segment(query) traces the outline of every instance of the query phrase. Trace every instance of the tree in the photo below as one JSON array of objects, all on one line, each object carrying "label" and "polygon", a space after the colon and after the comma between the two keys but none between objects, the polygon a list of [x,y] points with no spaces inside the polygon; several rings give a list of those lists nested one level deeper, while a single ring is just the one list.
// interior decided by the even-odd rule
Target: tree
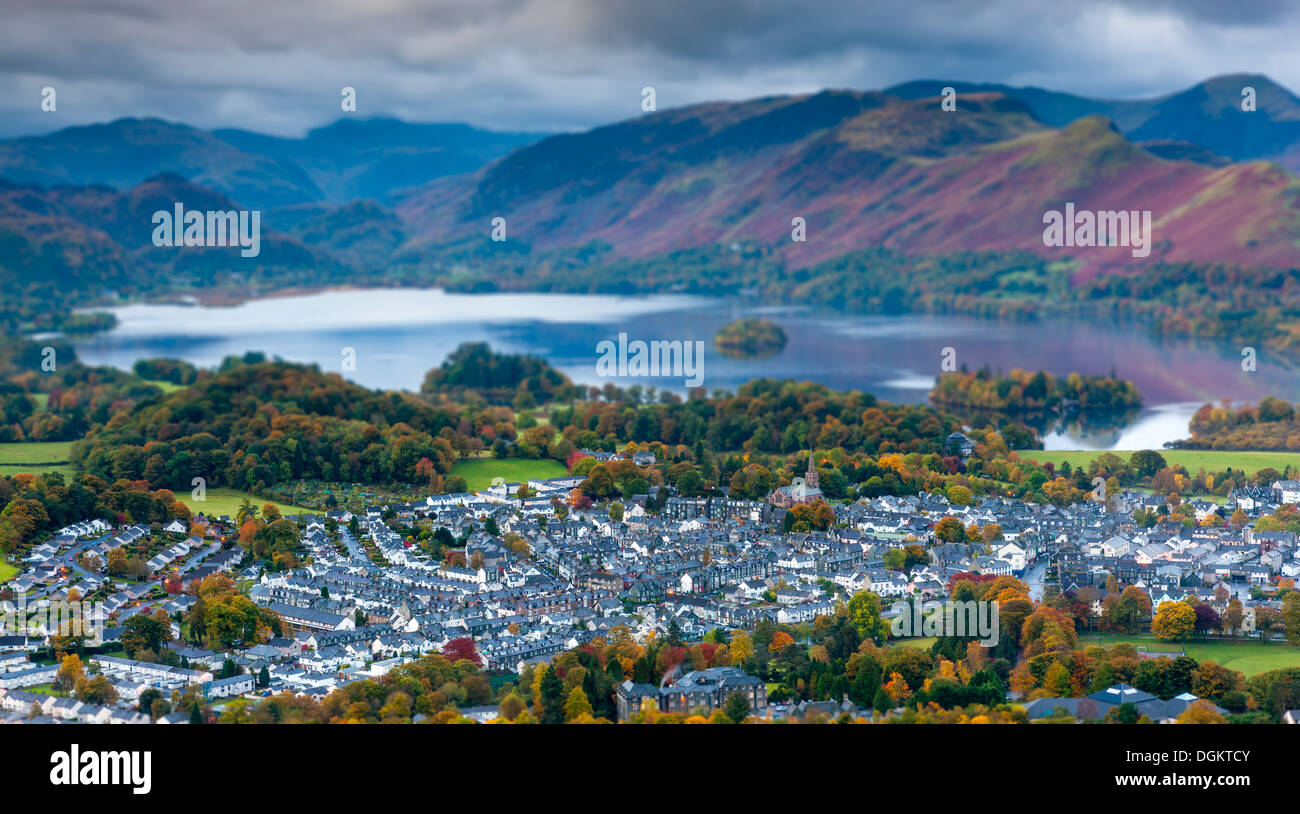
[{"label": "tree", "polygon": [[526,708],[524,700],[516,692],[511,692],[503,698],[498,707],[498,712],[500,717],[513,722]]},{"label": "tree", "polygon": [[1191,606],[1183,602],[1165,602],[1158,610],[1152,622],[1152,631],[1159,640],[1176,641],[1188,638],[1194,633],[1196,622],[1196,612]]},{"label": "tree", "polygon": [[1190,704],[1176,719],[1178,724],[1226,724],[1225,718],[1217,712],[1211,703],[1203,699],[1198,699]]},{"label": "tree", "polygon": [[1300,645],[1300,592],[1294,590],[1282,599],[1282,631],[1287,635],[1287,641],[1295,645]]},{"label": "tree", "polygon": [[443,647],[442,654],[449,662],[454,663],[463,660],[467,660],[477,666],[481,666],[482,662],[471,637],[460,637],[451,640]]},{"label": "tree", "polygon": [[732,635],[729,647],[730,658],[733,664],[740,665],[754,657],[755,650],[752,638],[747,631],[737,631]]},{"label": "tree", "polygon": [[966,530],[958,518],[951,516],[946,516],[936,523],[934,530],[935,537],[943,542],[954,543],[964,542],[966,538]]},{"label": "tree", "polygon": [[849,619],[860,639],[871,639],[877,643],[882,643],[889,634],[889,626],[882,616],[882,604],[879,595],[866,591],[859,591],[852,596],[848,603]]},{"label": "tree", "polygon": [[1168,465],[1160,453],[1150,450],[1141,450],[1133,453],[1128,465],[1139,478],[1150,478]]},{"label": "tree", "polygon": [[1105,716],[1106,723],[1131,724],[1137,724],[1142,716],[1140,714],[1136,706],[1131,703],[1125,702],[1109,710]]},{"label": "tree", "polygon": [[64,656],[51,687],[58,692],[70,692],[74,690],[79,682],[85,680],[85,671],[80,657],[74,654]]},{"label": "tree", "polygon": [[584,715],[591,715],[593,711],[592,707],[582,687],[576,685],[570,692],[566,701],[564,709],[564,716],[566,721],[571,721]]},{"label": "tree", "polygon": [[126,574],[127,570],[127,555],[124,549],[120,546],[110,550],[107,555],[106,572],[112,576],[122,576]]},{"label": "tree", "polygon": [[246,496],[242,501],[236,512],[236,523],[241,526],[247,521],[256,519],[258,513],[258,509],[252,502],[250,498]]},{"label": "tree", "polygon": [[732,722],[739,723],[743,722],[750,714],[750,705],[749,700],[742,692],[736,691],[730,694],[723,706],[722,711]]},{"label": "tree", "polygon": [[872,704],[874,710],[878,713],[883,714],[889,711],[894,706],[889,693],[883,685],[877,689]]},{"label": "tree", "polygon": [[116,689],[105,675],[97,675],[78,682],[76,690],[77,698],[83,702],[105,706],[115,704],[118,699],[118,693]]},{"label": "tree", "polygon": [[768,647],[769,652],[776,654],[780,653],[790,646],[794,644],[794,639],[790,634],[783,631],[778,631],[773,634],[772,639]]},{"label": "tree", "polygon": [[1222,616],[1223,627],[1227,628],[1235,639],[1243,623],[1244,619],[1244,607],[1239,599],[1234,598],[1229,603]]},{"label": "tree", "polygon": [[262,688],[267,688],[270,684],[270,677],[268,667],[264,664],[257,675],[257,687]]},{"label": "tree", "polygon": [[566,700],[563,694],[563,684],[553,667],[545,666],[538,669],[544,671],[541,677],[539,689],[539,696],[541,711],[539,719],[542,724],[559,724],[565,722],[565,710]]},{"label": "tree", "polygon": [[140,713],[151,715],[154,702],[162,698],[162,694],[158,689],[150,687],[142,691],[138,698],[137,708]]},{"label": "tree", "polygon": [[1222,621],[1220,615],[1209,605],[1205,603],[1197,603],[1194,608],[1194,612],[1196,617],[1195,628],[1196,632],[1201,633],[1220,630],[1222,627]]}]

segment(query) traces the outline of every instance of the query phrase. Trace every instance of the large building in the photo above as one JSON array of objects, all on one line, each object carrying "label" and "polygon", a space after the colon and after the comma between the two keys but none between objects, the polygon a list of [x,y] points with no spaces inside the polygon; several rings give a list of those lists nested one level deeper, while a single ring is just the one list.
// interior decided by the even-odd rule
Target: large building
[{"label": "large building", "polygon": [[797,505],[813,502],[823,498],[823,494],[819,487],[819,482],[814,463],[814,452],[810,449],[808,469],[801,483],[799,479],[789,486],[779,487],[769,496],[769,502],[773,506],[780,509],[789,509]]},{"label": "large building", "polygon": [[751,712],[762,714],[767,708],[766,685],[758,678],[746,673],[738,667],[717,667],[688,673],[669,685],[661,687],[624,681],[616,690],[618,719],[622,721],[639,711],[644,700],[653,699],[661,711],[686,714],[701,708],[707,715],[722,707],[733,693],[740,692],[749,701]]}]

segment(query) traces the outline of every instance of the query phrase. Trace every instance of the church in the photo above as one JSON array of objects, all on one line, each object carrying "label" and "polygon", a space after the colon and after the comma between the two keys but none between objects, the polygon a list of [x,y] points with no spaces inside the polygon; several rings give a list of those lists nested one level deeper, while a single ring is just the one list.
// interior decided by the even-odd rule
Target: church
[{"label": "church", "polygon": [[823,498],[823,494],[819,487],[818,477],[814,464],[814,452],[810,449],[808,469],[802,479],[796,478],[791,485],[776,488],[767,499],[774,508],[788,509],[801,504],[810,503]]}]

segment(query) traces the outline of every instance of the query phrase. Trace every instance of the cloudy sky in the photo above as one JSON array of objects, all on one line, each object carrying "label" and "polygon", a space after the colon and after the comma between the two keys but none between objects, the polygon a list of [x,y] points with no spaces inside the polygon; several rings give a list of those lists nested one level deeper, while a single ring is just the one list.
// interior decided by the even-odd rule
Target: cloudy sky
[{"label": "cloudy sky", "polygon": [[[206,127],[228,126],[292,135],[340,117],[339,94],[344,85],[357,88],[359,116],[390,115],[414,121],[461,121],[497,129],[540,130],[578,129],[637,115],[642,86],[656,87],[659,108],[712,99],[734,99],[835,87],[873,89],[918,77],[1028,84],[1091,95],[1118,98],[1171,93],[1215,74],[1257,71],[1299,91],[1300,5],[1281,0],[1074,0],[450,0],[5,0],[0,42],[0,135],[30,133],[129,116],[156,116]],[[57,112],[40,111],[41,88],[57,91]]]}]

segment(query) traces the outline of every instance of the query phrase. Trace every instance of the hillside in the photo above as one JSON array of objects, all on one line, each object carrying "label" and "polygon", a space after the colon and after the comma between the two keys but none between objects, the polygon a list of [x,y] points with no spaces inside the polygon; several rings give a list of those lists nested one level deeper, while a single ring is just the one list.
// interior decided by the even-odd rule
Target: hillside
[{"label": "hillside", "polygon": [[[1300,268],[1300,226],[1293,175],[1257,155],[1289,156],[1300,102],[1261,75],[1217,78],[1161,99],[1114,102],[1037,89],[953,84],[962,93],[955,112],[941,110],[935,82],[910,83],[884,92],[844,90],[695,105],[656,112],[583,132],[550,136],[492,133],[458,125],[414,125],[391,120],[345,120],[293,140],[228,129],[211,133],[155,120],[128,120],[0,143],[0,173],[25,179],[21,185],[0,180],[0,283],[8,295],[0,320],[7,331],[59,327],[67,307],[102,301],[108,292],[136,296],[219,287],[250,294],[272,288],[340,283],[443,285],[460,290],[531,289],[658,291],[670,285],[704,294],[754,290],[769,298],[896,312],[921,309],[1015,317],[1089,305],[1116,305],[1171,332],[1259,339],[1274,347],[1295,347],[1296,279],[1222,291],[1225,279],[1269,280],[1273,270]],[[262,254],[253,262],[228,249],[158,250],[149,243],[151,213],[179,201],[198,209],[264,206]],[[1151,211],[1151,246],[1143,257],[1128,246],[1044,247],[1044,213],[1069,204],[1082,211]],[[1239,120],[1239,86],[1249,80],[1257,90],[1259,109]],[[509,240],[493,243],[487,234],[493,218],[506,217]],[[904,287],[883,271],[930,269]],[[175,168],[114,188],[147,170]]]},{"label": "hillside", "polygon": [[395,191],[441,177],[469,172],[516,148],[544,137],[542,133],[506,133],[482,130],[463,124],[429,124],[409,123],[389,118],[342,119],[328,126],[314,129],[301,138],[282,138],[240,130],[227,129],[212,131],[215,137],[242,150],[264,155],[303,169],[322,194],[316,199],[340,203],[367,198],[388,200]]},{"label": "hillside", "polygon": [[[1199,146],[1203,150],[1239,161],[1261,159],[1277,161],[1292,170],[1300,169],[1300,98],[1262,74],[1235,74],[1214,77],[1184,90],[1156,98],[1128,100],[1099,100],[1039,88],[936,80],[913,81],[887,89],[886,93],[908,99],[935,98],[943,87],[953,87],[960,95],[995,92],[1023,101],[1040,120],[1057,129],[1087,116],[1100,115],[1113,121],[1120,132],[1135,141],[1176,141]],[[1256,89],[1256,111],[1242,111],[1242,91],[1246,86]]]},{"label": "hillside", "polygon": [[217,192],[174,175],[158,175],[121,193],[103,185],[85,187],[20,185],[0,180],[0,288],[5,292],[0,321],[5,330],[35,330],[59,327],[65,308],[93,300],[111,292],[123,295],[146,295],[161,290],[218,285],[235,280],[269,285],[314,284],[339,276],[346,266],[326,250],[314,248],[264,222],[261,227],[259,253],[255,258],[241,256],[239,247],[154,247],[152,214],[160,210],[171,212],[178,201],[188,210],[240,210],[240,204]]},{"label": "hillside", "polygon": [[516,147],[539,138],[539,134],[490,132],[459,124],[411,124],[389,119],[343,120],[311,131],[299,139],[275,137],[239,130],[209,131],[156,119],[124,118],[108,123],[66,128],[52,133],[0,141],[0,179],[46,186],[103,184],[122,191],[160,174],[175,174],[195,184],[210,188],[251,207],[266,209],[318,201],[340,203],[360,198],[384,199],[396,188],[410,186],[451,174],[468,172]]},{"label": "hillside", "polygon": [[[1293,179],[1276,165],[1256,161],[1216,167],[1195,161],[1165,160],[1133,143],[1103,117],[1091,115],[1056,130],[1037,120],[1026,103],[996,93],[964,96],[957,112],[943,112],[935,99],[903,100],[875,93],[829,92],[807,96],[681,108],[582,133],[546,138],[466,176],[433,182],[398,205],[398,213],[412,228],[413,243],[425,251],[483,242],[490,218],[506,216],[510,238],[535,252],[590,246],[606,249],[605,259],[645,257],[694,247],[744,242],[773,246],[797,269],[855,250],[879,246],[910,253],[1028,250],[1053,259],[1075,258],[1083,280],[1101,270],[1188,261],[1288,267],[1300,264]],[[1042,214],[1068,202],[1087,210],[1151,210],[1155,247],[1139,260],[1128,247],[1045,249]],[[807,242],[790,241],[793,217],[806,219]]]}]

